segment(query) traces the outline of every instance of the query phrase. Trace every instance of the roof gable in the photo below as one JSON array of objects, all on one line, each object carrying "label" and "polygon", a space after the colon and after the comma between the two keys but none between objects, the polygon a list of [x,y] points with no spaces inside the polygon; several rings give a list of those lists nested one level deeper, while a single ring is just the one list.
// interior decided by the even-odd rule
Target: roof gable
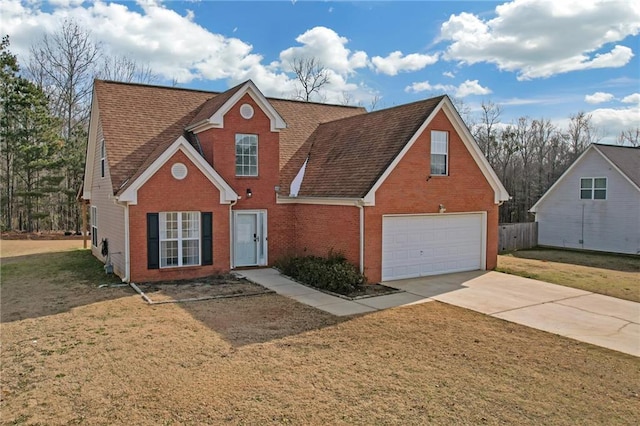
[{"label": "roof gable", "polygon": [[[591,144],[567,169],[529,210],[529,212],[536,213],[541,205],[548,196],[556,190],[556,189],[576,167],[584,161],[585,157],[591,153],[595,153],[600,156],[616,170],[622,177],[628,181],[640,192],[640,185],[629,176],[626,172],[628,172],[637,179],[640,167],[640,148],[623,147],[599,144]],[[618,164],[623,165],[621,168]]]},{"label": "roof gable", "polygon": [[228,204],[238,199],[238,195],[233,190],[215,170],[206,161],[184,137],[180,136],[156,158],[148,167],[144,168],[140,174],[127,185],[126,189],[120,192],[118,196],[118,201],[122,202],[126,202],[133,205],[137,204],[137,192],[177,151],[182,151],[189,159],[210,181],[220,192],[220,204]]},{"label": "roof gable", "polygon": [[249,95],[270,119],[271,125],[271,131],[277,131],[287,127],[285,122],[280,115],[263,94],[259,90],[250,79],[209,100],[203,105],[191,121],[186,127],[186,131],[192,131],[198,133],[213,128],[224,128],[224,116],[245,94]]},{"label": "roof gable", "polygon": [[311,146],[302,184],[298,193],[292,193],[292,196],[309,197],[331,197],[364,198],[365,203],[371,205],[375,204],[375,192],[404,156],[440,110],[444,110],[472,156],[494,190],[496,203],[507,200],[508,194],[481,152],[448,97],[442,96],[363,115],[335,121],[320,125],[308,140]]}]

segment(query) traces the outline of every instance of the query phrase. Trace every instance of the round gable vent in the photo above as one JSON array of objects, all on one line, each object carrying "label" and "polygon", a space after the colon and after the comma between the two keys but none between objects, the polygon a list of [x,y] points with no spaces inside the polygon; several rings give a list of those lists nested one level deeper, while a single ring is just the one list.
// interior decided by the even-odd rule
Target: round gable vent
[{"label": "round gable vent", "polygon": [[180,180],[184,179],[187,175],[188,174],[188,170],[186,166],[184,164],[180,163],[176,163],[172,165],[171,171],[172,175],[175,179]]},{"label": "round gable vent", "polygon": [[252,118],[254,114],[254,110],[252,106],[248,104],[242,104],[240,108],[240,113],[243,118],[248,120]]}]

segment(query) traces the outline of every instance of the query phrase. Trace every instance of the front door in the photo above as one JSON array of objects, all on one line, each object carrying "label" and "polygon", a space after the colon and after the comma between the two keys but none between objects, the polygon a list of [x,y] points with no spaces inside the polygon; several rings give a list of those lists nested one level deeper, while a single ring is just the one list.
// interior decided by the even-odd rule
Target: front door
[{"label": "front door", "polygon": [[233,236],[234,262],[234,267],[249,266],[266,265],[266,212],[247,211],[247,212],[236,211],[234,214]]}]

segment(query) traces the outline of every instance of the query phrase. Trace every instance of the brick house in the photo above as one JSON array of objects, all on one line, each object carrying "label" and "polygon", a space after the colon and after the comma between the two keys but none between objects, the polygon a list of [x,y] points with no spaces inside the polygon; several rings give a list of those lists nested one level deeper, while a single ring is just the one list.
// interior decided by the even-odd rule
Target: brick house
[{"label": "brick house", "polygon": [[[498,205],[509,196],[477,146],[448,97],[443,96],[369,113],[361,108],[266,98],[250,80],[221,93],[95,80],[82,198],[89,204],[93,254],[109,263],[124,281],[150,281],[197,277],[244,267],[269,265],[282,256],[306,254],[326,255],[331,250],[342,252],[367,275],[371,282],[476,269],[491,269],[496,266]],[[106,260],[100,252],[106,240],[109,254]]]}]

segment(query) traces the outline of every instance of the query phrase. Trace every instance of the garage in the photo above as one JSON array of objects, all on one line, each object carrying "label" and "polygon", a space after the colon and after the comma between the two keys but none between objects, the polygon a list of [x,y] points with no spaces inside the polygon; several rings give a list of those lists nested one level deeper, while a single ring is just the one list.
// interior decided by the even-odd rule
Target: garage
[{"label": "garage", "polygon": [[383,217],[382,254],[382,280],[385,281],[433,275],[473,270],[484,269],[485,261],[486,215],[482,213],[468,214],[391,215]]}]

